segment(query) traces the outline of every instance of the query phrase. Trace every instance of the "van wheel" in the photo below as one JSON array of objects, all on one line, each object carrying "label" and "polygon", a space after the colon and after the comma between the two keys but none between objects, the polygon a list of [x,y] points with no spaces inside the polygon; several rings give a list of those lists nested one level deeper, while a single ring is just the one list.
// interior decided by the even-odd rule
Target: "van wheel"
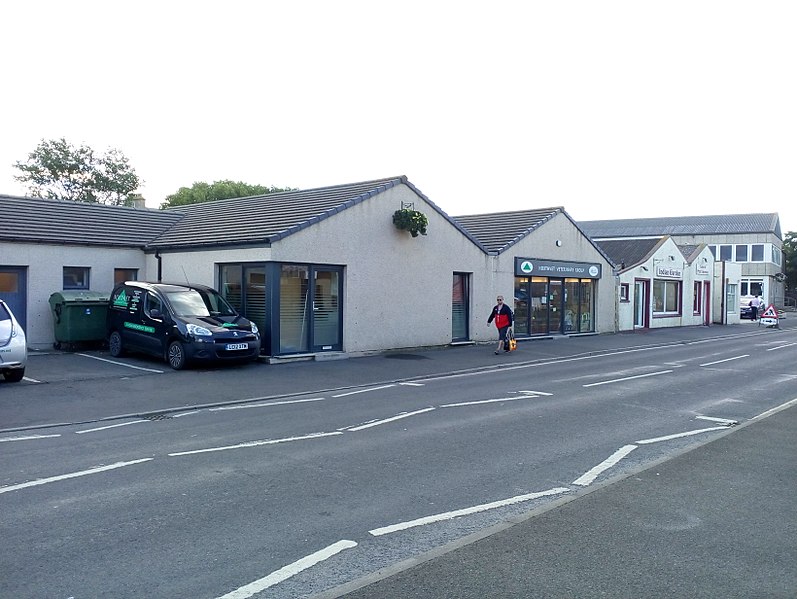
[{"label": "van wheel", "polygon": [[123,344],[121,336],[119,332],[115,331],[111,333],[109,340],[109,351],[111,356],[116,357],[121,356],[124,352]]},{"label": "van wheel", "polygon": [[184,368],[186,364],[186,358],[185,351],[182,344],[178,341],[174,341],[168,346],[167,359],[171,367],[176,370],[180,370]]},{"label": "van wheel", "polygon": [[11,382],[19,382],[23,379],[25,370],[24,368],[22,369],[17,369],[5,371],[3,375],[6,381]]}]

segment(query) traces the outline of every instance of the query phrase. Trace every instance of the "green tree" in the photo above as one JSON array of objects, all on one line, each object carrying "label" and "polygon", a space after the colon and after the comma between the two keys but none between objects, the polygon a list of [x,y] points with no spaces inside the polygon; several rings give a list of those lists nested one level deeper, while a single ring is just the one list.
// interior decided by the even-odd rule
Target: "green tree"
[{"label": "green tree", "polygon": [[786,289],[793,293],[797,290],[797,232],[792,231],[786,233],[782,246],[784,262],[784,273],[786,276]]},{"label": "green tree", "polygon": [[91,148],[85,145],[74,146],[65,139],[42,140],[33,152],[28,155],[27,162],[17,161],[13,166],[23,173],[13,177],[28,186],[28,192],[35,197],[39,197],[116,205],[127,205],[131,203],[130,194],[140,186],[141,182],[126,156],[117,149],[109,149],[103,154],[98,154]]},{"label": "green tree", "polygon": [[250,184],[228,180],[220,180],[212,183],[196,182],[190,187],[181,187],[177,192],[166,197],[160,208],[164,209],[215,200],[267,194],[294,190],[294,188],[281,188]]}]

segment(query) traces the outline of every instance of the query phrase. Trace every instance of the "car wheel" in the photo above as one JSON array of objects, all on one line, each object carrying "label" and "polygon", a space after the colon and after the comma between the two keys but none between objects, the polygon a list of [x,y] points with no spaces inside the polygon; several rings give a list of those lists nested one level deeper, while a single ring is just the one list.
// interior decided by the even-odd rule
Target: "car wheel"
[{"label": "car wheel", "polygon": [[111,333],[109,340],[109,349],[110,355],[114,357],[118,357],[122,355],[124,351],[122,338],[118,330]]},{"label": "car wheel", "polygon": [[6,381],[11,382],[19,382],[23,379],[25,370],[24,368],[20,369],[17,369],[5,371],[3,375]]},{"label": "car wheel", "polygon": [[178,341],[174,341],[168,346],[167,359],[171,367],[176,370],[180,370],[184,368],[186,364],[186,357],[183,345]]}]

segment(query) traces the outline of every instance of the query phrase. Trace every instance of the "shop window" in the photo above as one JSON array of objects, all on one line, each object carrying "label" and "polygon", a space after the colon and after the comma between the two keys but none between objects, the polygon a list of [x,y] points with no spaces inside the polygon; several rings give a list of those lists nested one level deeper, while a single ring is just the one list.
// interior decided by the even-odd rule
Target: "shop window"
[{"label": "shop window", "polygon": [[764,262],[764,244],[755,244],[751,246],[751,261],[756,262]]},{"label": "shop window", "polygon": [[88,290],[90,287],[90,280],[89,278],[90,268],[86,267],[63,267],[63,290]]},{"label": "shop window", "polygon": [[138,270],[136,269],[114,268],[114,285],[115,285],[129,281],[133,281],[138,280]]},{"label": "shop window", "polygon": [[620,283],[620,302],[630,302],[629,295],[629,283]]},{"label": "shop window", "polygon": [[681,288],[681,281],[675,281],[654,279],[653,284],[653,312],[655,316],[670,316],[680,314]]}]

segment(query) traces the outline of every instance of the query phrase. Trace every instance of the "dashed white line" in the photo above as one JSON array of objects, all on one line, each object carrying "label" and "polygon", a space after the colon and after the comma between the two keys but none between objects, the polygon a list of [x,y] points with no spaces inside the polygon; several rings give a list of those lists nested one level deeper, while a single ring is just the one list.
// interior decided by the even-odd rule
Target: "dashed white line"
[{"label": "dashed white line", "polygon": [[330,558],[346,549],[356,547],[358,543],[348,540],[341,540],[319,551],[307,556],[264,577],[237,589],[218,598],[219,599],[246,599],[270,587],[280,583],[301,572]]},{"label": "dashed white line", "polygon": [[77,472],[36,480],[25,483],[3,487],[0,487],[0,494],[21,489],[45,484],[78,477],[94,474],[107,471],[137,464],[153,460],[155,458],[146,458],[127,462],[121,462]]},{"label": "dashed white line", "polygon": [[369,428],[392,422],[409,417],[435,410],[437,408],[431,407],[411,412],[405,413],[389,418],[375,421],[361,425],[345,429],[352,432],[360,431]]},{"label": "dashed white line", "polygon": [[24,441],[27,440],[36,440],[40,439],[60,437],[60,434],[51,434],[49,435],[34,435],[18,437],[0,438],[0,442]]},{"label": "dashed white line", "polygon": [[169,453],[168,456],[173,457],[213,452],[270,445],[306,440],[315,439],[332,436],[341,435],[344,433],[338,431],[326,433],[315,433],[303,436],[293,437],[271,440],[262,440],[242,443],[234,445],[179,452]]},{"label": "dashed white line", "polygon": [[452,519],[462,516],[481,512],[529,501],[543,497],[565,493],[570,490],[567,488],[561,487],[539,492],[522,495],[503,500],[462,509],[429,516],[388,526],[378,528],[368,531],[372,536],[380,536],[415,527]]},{"label": "dashed white line", "polygon": [[797,345],[797,342],[793,343],[790,343],[771,348],[770,348],[765,351],[772,351],[792,346]]},{"label": "dashed white line", "polygon": [[715,422],[722,423],[728,426],[730,426],[738,424],[738,421],[734,420],[715,417],[701,416],[697,416],[696,419],[698,419]]},{"label": "dashed white line", "polygon": [[126,426],[139,423],[148,422],[150,421],[146,420],[142,420],[136,420],[117,424],[94,428],[77,431],[74,432],[77,434],[82,434],[95,432],[115,428]]},{"label": "dashed white line", "polygon": [[211,408],[207,411],[220,411],[244,409],[253,408],[266,407],[313,402],[324,401],[325,397],[319,397],[317,398],[312,398],[291,400],[277,401],[266,403],[248,404]]},{"label": "dashed white line", "polygon": [[393,383],[386,385],[364,389],[343,393],[331,396],[334,398],[345,397],[351,395],[374,391],[389,388],[395,386]]},{"label": "dashed white line", "polygon": [[741,355],[734,357],[725,359],[707,363],[701,364],[699,365],[702,367],[710,366],[713,365],[727,362],[749,357],[749,355]]},{"label": "dashed white line", "polygon": [[660,437],[636,441],[636,443],[642,445],[649,444],[681,438],[718,430],[725,430],[728,426],[722,426],[718,427],[714,427],[689,431]]},{"label": "dashed white line", "polygon": [[591,387],[625,381],[644,378],[665,374],[674,372],[672,369],[668,370],[633,376],[626,377],[604,381],[581,385],[584,387]]},{"label": "dashed white line", "polygon": [[572,484],[582,486],[586,486],[592,483],[601,473],[617,464],[621,460],[637,448],[637,445],[625,445],[612,454],[611,456],[575,480]]},{"label": "dashed white line", "polygon": [[466,402],[453,403],[449,404],[444,404],[440,406],[442,408],[459,407],[475,405],[521,400],[527,400],[533,398],[533,396],[515,396],[513,397],[499,398],[483,400],[477,400]]}]

